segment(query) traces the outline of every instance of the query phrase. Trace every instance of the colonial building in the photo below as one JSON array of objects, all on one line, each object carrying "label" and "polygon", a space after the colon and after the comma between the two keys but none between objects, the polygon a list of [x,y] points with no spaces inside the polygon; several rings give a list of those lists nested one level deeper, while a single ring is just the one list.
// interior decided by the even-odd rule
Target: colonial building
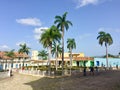
[{"label": "colonial building", "polygon": [[[84,54],[85,53],[72,53],[72,66],[86,66],[87,67],[94,66],[94,58],[89,57],[85,57]],[[47,65],[48,64],[48,60],[38,60],[32,59],[31,62],[32,66],[37,66],[40,65],[38,66]],[[64,65],[70,65],[70,53],[64,53]],[[62,66],[62,57],[60,56],[57,58],[58,67]],[[54,58],[53,58],[49,61],[51,61],[51,65],[55,65],[56,63],[56,59]]]},{"label": "colonial building", "polygon": [[1,52],[0,50],[0,69],[6,70],[10,68],[11,68],[15,69],[13,68],[21,68],[23,66],[28,66],[29,64],[30,57],[28,55],[16,52],[14,52],[14,57],[12,58],[5,55],[7,53],[5,52]]},{"label": "colonial building", "polygon": [[[72,66],[86,66],[87,67],[94,66],[94,58],[88,57],[85,56],[84,53],[72,53]],[[64,56],[64,63],[69,64],[70,64],[70,53],[65,53]],[[62,58],[60,57],[57,59],[60,61],[62,61]]]},{"label": "colonial building", "polygon": [[[15,69],[20,68],[24,66],[41,66],[46,65],[44,66],[48,65],[48,60],[40,60],[38,57],[38,51],[32,51],[32,56],[30,60],[30,57],[28,55],[16,52],[14,52],[14,56],[15,54],[14,58],[7,57],[5,54],[7,52],[0,52],[0,69],[2,69],[6,70],[10,68],[11,68]],[[88,67],[90,66],[94,66],[94,58],[89,57],[85,57],[84,54],[85,53],[72,53],[72,66],[84,66]],[[64,65],[65,65],[69,66],[70,64],[70,53],[64,53]],[[62,65],[62,58],[60,55],[57,59],[57,63],[58,67],[61,67]],[[51,65],[56,65],[56,60],[55,58],[51,58]]]}]

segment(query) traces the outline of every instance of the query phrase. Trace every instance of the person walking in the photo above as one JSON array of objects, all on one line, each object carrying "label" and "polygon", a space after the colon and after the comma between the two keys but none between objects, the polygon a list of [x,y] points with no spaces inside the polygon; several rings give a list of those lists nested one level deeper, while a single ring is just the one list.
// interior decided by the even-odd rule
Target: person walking
[{"label": "person walking", "polygon": [[83,70],[83,76],[86,76],[86,67],[84,67]]},{"label": "person walking", "polygon": [[90,68],[90,75],[94,75],[94,69],[92,65]]}]

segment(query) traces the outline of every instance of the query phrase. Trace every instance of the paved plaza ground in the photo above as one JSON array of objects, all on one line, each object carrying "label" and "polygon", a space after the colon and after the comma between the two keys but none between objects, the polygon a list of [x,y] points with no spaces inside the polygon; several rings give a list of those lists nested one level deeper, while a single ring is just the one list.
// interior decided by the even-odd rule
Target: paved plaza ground
[{"label": "paved plaza ground", "polygon": [[77,73],[71,76],[59,77],[54,78],[46,77],[43,78],[38,76],[22,75],[23,74],[14,73],[14,76],[13,76],[9,78],[0,79],[0,90],[120,90],[120,72],[119,70],[115,70],[113,71],[101,71],[97,74],[94,75],[94,76],[87,74],[87,76],[83,76],[82,73]]}]

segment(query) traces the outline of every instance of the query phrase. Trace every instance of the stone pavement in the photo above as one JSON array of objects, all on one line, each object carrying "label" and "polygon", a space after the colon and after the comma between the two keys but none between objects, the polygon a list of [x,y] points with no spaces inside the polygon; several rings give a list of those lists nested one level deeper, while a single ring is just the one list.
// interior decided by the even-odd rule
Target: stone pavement
[{"label": "stone pavement", "polygon": [[[32,87],[29,86],[25,84],[25,83],[39,79],[41,77],[35,77],[26,75],[22,75],[17,73],[13,73],[13,76],[5,79],[0,80],[0,90],[32,90]],[[2,74],[1,73],[1,75],[2,75]]]}]

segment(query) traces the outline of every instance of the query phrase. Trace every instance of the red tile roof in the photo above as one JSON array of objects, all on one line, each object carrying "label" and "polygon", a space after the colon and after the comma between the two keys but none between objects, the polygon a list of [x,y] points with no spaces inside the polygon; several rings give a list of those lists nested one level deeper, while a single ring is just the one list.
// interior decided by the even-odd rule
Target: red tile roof
[{"label": "red tile roof", "polygon": [[[88,57],[73,57],[72,60],[79,61],[83,61],[90,60],[94,60],[94,58]],[[70,59],[70,57],[64,57],[64,60],[66,60]],[[59,58],[57,58],[61,60],[63,59]]]},{"label": "red tile roof", "polygon": [[[15,57],[16,58],[28,58],[30,57],[26,54],[15,52],[14,51]],[[12,59],[4,54],[7,52],[4,52],[0,51],[0,58],[3,59]]]}]

